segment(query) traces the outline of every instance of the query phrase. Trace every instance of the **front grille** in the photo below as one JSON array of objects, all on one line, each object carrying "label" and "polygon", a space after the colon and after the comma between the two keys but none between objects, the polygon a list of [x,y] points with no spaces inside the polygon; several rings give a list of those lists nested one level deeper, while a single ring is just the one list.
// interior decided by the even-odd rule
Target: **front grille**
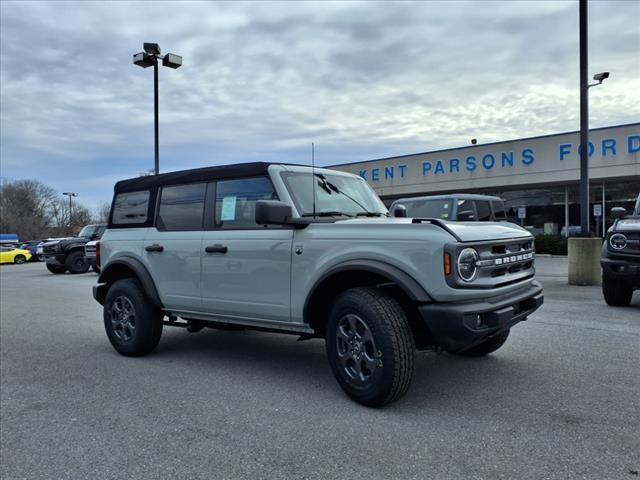
[{"label": "front grille", "polygon": [[57,247],[57,245],[49,246],[45,246],[47,245],[43,246],[43,253],[46,254],[51,254],[58,253],[59,251]]},{"label": "front grille", "polygon": [[94,245],[86,245],[85,248],[85,256],[90,257],[95,257],[96,255],[96,246]]},{"label": "front grille", "polygon": [[478,277],[467,286],[481,288],[493,288],[517,282],[533,276],[535,272],[534,267],[535,254],[534,243],[532,239],[524,239],[519,241],[488,242],[471,246],[477,250],[480,258],[476,264],[478,268]]}]

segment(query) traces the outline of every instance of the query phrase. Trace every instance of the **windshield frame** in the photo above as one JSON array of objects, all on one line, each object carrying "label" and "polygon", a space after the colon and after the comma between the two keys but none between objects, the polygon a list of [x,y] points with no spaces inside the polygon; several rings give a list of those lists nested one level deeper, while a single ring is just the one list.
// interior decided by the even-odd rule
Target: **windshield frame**
[{"label": "windshield frame", "polygon": [[[378,214],[381,216],[388,216],[388,210],[375,192],[367,182],[360,177],[352,175],[346,175],[339,172],[328,172],[324,170],[308,171],[284,171],[280,172],[280,178],[300,217],[313,218],[313,210],[305,210],[299,197],[298,193],[289,181],[291,177],[305,176],[310,182],[312,173],[319,180],[325,180],[333,184],[338,179],[346,181],[363,182],[359,184],[370,197],[371,201],[361,206],[355,201],[349,198],[349,194],[345,193],[341,193],[333,191],[333,194],[345,198],[345,202],[348,202],[350,208],[339,210],[345,215],[335,215],[341,218],[356,217],[358,213]],[[336,208],[330,206],[323,209],[316,203],[316,213],[319,217],[323,212],[336,211]],[[316,180],[313,185],[317,192],[322,189]]]}]

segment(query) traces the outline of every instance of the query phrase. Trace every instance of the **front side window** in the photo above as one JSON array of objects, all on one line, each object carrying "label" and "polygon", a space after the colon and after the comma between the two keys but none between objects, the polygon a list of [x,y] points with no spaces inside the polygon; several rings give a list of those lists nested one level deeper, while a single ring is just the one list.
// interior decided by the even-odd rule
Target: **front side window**
[{"label": "front side window", "polygon": [[418,200],[401,202],[407,209],[407,216],[414,218],[427,218],[448,219],[450,218],[451,204],[451,200],[437,200]]},{"label": "front side window", "polygon": [[150,197],[150,191],[146,190],[144,191],[121,193],[117,194],[113,206],[112,222],[114,225],[123,224],[141,224],[147,221],[149,199]]},{"label": "front side window", "polygon": [[474,221],[475,219],[474,202],[469,200],[458,200],[457,221]]},{"label": "front side window", "polygon": [[250,178],[218,181],[216,185],[216,206],[215,221],[216,227],[230,229],[257,228],[258,226],[255,221],[255,205],[258,200],[277,200],[277,195],[269,177]]},{"label": "front side window", "polygon": [[184,185],[163,187],[162,190],[157,222],[158,229],[171,231],[198,230],[202,229],[205,199],[206,183],[197,183]]},{"label": "front side window", "polygon": [[387,215],[387,211],[383,203],[364,180],[360,178],[342,175],[324,174],[315,173],[313,178],[311,172],[282,172],[282,178],[301,216],[313,216],[315,203],[315,213],[319,215],[344,215],[348,216],[367,215]]}]

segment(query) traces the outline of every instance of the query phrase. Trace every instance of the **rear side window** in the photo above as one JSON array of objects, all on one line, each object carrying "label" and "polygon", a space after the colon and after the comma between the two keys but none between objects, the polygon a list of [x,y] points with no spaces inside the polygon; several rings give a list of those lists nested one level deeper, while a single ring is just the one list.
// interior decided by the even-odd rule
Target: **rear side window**
[{"label": "rear side window", "polygon": [[495,218],[498,219],[502,219],[506,218],[506,215],[504,202],[500,201],[491,201],[492,204]]},{"label": "rear side window", "polygon": [[147,221],[150,192],[146,190],[144,191],[121,193],[117,194],[114,201],[112,217],[112,222],[114,225],[133,224],[141,224]]},{"label": "rear side window", "polygon": [[488,201],[476,200],[476,205],[477,221],[491,221],[491,210],[490,205]]},{"label": "rear side window", "polygon": [[206,187],[206,183],[196,183],[176,186],[167,186],[162,188],[161,196],[157,221],[157,228],[161,230],[175,231],[194,230],[201,230],[203,219]]},{"label": "rear side window", "polygon": [[277,195],[269,178],[265,177],[250,178],[220,181],[216,185],[216,206],[215,221],[216,227],[228,229],[245,228],[257,228],[258,226],[255,222],[255,205],[258,200],[277,200]]}]

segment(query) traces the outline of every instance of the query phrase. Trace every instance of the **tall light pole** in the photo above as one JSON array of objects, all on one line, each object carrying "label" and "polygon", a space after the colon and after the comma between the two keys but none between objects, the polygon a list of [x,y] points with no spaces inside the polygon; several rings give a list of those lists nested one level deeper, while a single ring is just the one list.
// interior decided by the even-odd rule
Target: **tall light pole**
[{"label": "tall light pole", "polygon": [[162,57],[161,50],[158,44],[145,42],[143,46],[144,51],[133,55],[133,63],[143,68],[154,67],[154,132],[155,154],[154,172],[157,176],[159,172],[159,118],[158,95],[158,60],[161,59],[164,66],[175,69],[179,68],[182,64],[182,57],[176,54],[168,53]]},{"label": "tall light pole", "polygon": [[63,192],[63,196],[64,195],[69,197],[69,226],[71,232],[72,226],[72,197],[77,197],[79,193],[73,192]]},{"label": "tall light pole", "polygon": [[580,186],[581,235],[590,236],[589,214],[589,183],[588,160],[589,156],[588,125],[588,89],[601,84],[603,80],[609,77],[609,72],[604,72],[594,75],[593,79],[599,83],[588,84],[588,21],[587,0],[580,0],[579,5],[580,68]]}]

